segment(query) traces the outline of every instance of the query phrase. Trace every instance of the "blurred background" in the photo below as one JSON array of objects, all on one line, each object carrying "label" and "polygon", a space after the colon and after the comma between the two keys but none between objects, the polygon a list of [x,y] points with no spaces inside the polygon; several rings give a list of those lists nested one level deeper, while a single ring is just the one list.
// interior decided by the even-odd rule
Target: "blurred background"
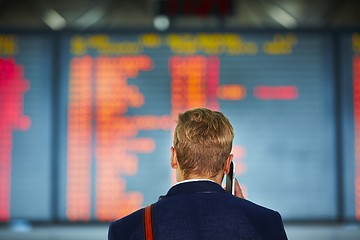
[{"label": "blurred background", "polygon": [[355,0],[130,0],[55,1],[35,0],[0,0],[0,239],[8,240],[17,239],[107,239],[107,228],[109,223],[155,201],[169,189],[174,182],[174,174],[169,165],[171,140],[178,113],[194,107],[205,107],[224,112],[235,128],[233,152],[236,165],[236,175],[248,199],[264,206],[275,209],[281,213],[289,239],[360,239],[360,2]]}]

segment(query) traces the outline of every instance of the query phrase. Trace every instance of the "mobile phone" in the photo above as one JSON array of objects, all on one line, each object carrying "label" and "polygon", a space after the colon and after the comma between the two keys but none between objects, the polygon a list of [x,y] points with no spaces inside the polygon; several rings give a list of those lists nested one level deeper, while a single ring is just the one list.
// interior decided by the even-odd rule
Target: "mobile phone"
[{"label": "mobile phone", "polygon": [[235,165],[232,161],[230,164],[230,169],[228,174],[226,174],[226,191],[234,195],[235,191]]}]

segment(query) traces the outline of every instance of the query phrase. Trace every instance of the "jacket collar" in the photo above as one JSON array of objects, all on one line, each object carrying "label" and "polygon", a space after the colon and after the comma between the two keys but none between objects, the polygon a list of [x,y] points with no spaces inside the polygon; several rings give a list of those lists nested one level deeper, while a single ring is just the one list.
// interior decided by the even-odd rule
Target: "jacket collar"
[{"label": "jacket collar", "polygon": [[173,195],[181,194],[202,193],[227,193],[220,185],[212,181],[202,180],[199,181],[181,182],[171,187],[165,197]]}]

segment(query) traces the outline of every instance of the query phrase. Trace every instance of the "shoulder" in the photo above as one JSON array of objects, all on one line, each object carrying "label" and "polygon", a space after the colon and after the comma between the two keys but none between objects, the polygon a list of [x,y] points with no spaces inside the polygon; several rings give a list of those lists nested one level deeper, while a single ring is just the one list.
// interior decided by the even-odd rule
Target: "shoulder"
[{"label": "shoulder", "polygon": [[240,199],[238,200],[242,200],[242,204],[244,207],[244,211],[246,211],[248,215],[252,216],[253,218],[257,218],[273,220],[275,219],[277,220],[282,219],[281,218],[280,214],[276,211],[273,210],[257,204],[250,201],[248,200]]},{"label": "shoulder", "polygon": [[276,211],[259,205],[247,200],[242,200],[243,210],[256,229],[260,232],[264,239],[268,238],[264,236],[277,236],[277,239],[287,239],[281,215]]},{"label": "shoulder", "polygon": [[108,234],[108,239],[110,240],[123,239],[132,239],[135,235],[139,234],[143,234],[144,209],[145,208],[143,208],[139,210],[134,212],[129,215],[115,221],[110,224]]}]

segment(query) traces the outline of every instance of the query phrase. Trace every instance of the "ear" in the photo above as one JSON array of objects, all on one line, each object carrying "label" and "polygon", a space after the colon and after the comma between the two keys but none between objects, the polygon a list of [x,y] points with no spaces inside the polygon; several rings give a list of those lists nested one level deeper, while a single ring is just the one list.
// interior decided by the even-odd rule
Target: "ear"
[{"label": "ear", "polygon": [[173,169],[177,169],[179,167],[176,154],[175,148],[172,145],[171,150],[171,155],[170,164]]},{"label": "ear", "polygon": [[224,167],[224,173],[227,174],[229,173],[230,169],[230,163],[232,162],[233,158],[233,154],[230,154],[226,160]]}]

